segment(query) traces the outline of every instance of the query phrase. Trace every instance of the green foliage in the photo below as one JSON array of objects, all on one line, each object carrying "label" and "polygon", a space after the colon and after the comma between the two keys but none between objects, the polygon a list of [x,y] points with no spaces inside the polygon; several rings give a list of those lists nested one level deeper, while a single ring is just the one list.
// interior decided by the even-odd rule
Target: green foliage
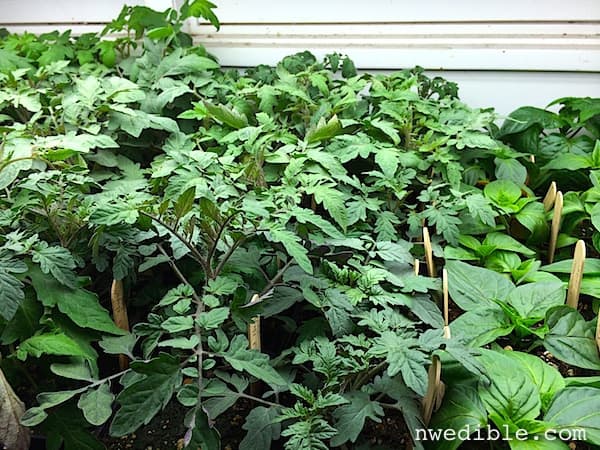
[{"label": "green foliage", "polygon": [[556,181],[564,190],[587,188],[586,172],[598,167],[598,150],[600,107],[599,99],[566,97],[555,100],[549,106],[558,107],[558,113],[543,109],[531,107],[522,107],[511,113],[502,125],[497,136],[524,154],[533,154],[536,158],[536,167],[529,171],[531,186],[536,187],[545,185],[550,181]]},{"label": "green foliage", "polygon": [[[484,345],[494,341],[499,337],[512,334],[516,346],[525,336],[532,335],[543,339],[553,323],[549,316],[554,308],[564,304],[565,300],[565,288],[559,280],[528,283],[516,287],[504,276],[490,270],[476,267],[457,261],[452,261],[447,265],[450,290],[453,299],[466,312],[451,323],[451,330],[472,345]],[[562,360],[563,354],[554,354]],[[540,322],[545,319],[545,324],[540,327]],[[561,336],[567,331],[560,331]]]},{"label": "green foliage", "polygon": [[[596,388],[584,387],[567,387],[559,372],[535,356],[513,351],[485,350],[480,357],[485,368],[486,377],[473,380],[456,380],[447,395],[445,403],[432,419],[432,425],[457,431],[467,426],[474,432],[487,426],[489,421],[494,422],[503,439],[510,440],[510,449],[533,448],[541,441],[539,448],[567,448],[566,444],[560,441],[556,435],[560,430],[581,430],[587,442],[595,444],[598,438],[594,429],[597,424],[595,405],[599,392]],[[436,442],[434,448],[457,449],[465,437]],[[507,369],[512,373],[511,377],[505,377]],[[550,447],[551,441],[556,443],[555,447]],[[529,448],[527,442],[534,446]]]},{"label": "green foliage", "polygon": [[[563,377],[535,356],[479,348],[508,335],[516,347],[543,345],[564,363],[588,369],[600,368],[594,337],[595,324],[564,305],[564,279],[571,269],[568,259],[540,268],[550,219],[538,198],[549,174],[575,168],[586,175],[582,192],[565,193],[564,233],[559,246],[565,253],[581,225],[594,227],[592,245],[600,246],[599,173],[598,108],[594,99],[562,99],[559,114],[527,107],[514,112],[499,130],[492,110],[470,108],[458,100],[456,85],[438,77],[430,79],[418,68],[387,75],[358,74],[350,58],[332,53],[320,62],[308,51],[287,57],[274,67],[261,66],[243,71],[222,70],[214,58],[182,32],[185,19],[199,17],[219,28],[214,3],[198,0],[159,13],[142,6],[126,6],[101,36],[51,33],[42,36],[5,34],[0,39],[0,343],[2,365],[17,371],[49,374],[22,422],[47,435],[54,448],[103,448],[91,430],[102,425],[113,436],[126,436],[149,422],[171,401],[186,409],[185,448],[219,449],[221,437],[215,420],[243,398],[256,403],[245,419],[241,449],[269,449],[274,441],[289,449],[370,448],[364,429],[400,414],[413,440],[422,426],[421,399],[429,387],[428,372],[433,356],[444,362],[448,397],[433,421],[453,430],[463,424],[524,426],[533,436],[550,426],[585,426],[596,444],[595,385],[565,387]],[[443,319],[437,303],[440,280],[414,274],[413,260],[423,256],[417,240],[425,225],[431,231],[436,259],[446,257],[452,301],[466,312],[451,322],[452,338],[443,338]],[[112,280],[122,280],[132,323],[131,333],[117,328],[108,310]],[[598,268],[592,258],[586,264],[582,294],[598,296]],[[269,334],[261,349],[250,348],[249,327],[259,316]],[[130,358],[130,368],[112,372],[114,354]],[[580,396],[588,396],[573,412],[562,407]],[[541,169],[533,169],[526,156],[532,152],[541,160]],[[569,146],[570,156],[556,156],[562,144]],[[456,260],[470,260],[488,268],[476,267]],[[255,386],[269,387],[258,397]],[[502,359],[502,373],[492,363]],[[452,370],[462,375],[452,383]]]}]

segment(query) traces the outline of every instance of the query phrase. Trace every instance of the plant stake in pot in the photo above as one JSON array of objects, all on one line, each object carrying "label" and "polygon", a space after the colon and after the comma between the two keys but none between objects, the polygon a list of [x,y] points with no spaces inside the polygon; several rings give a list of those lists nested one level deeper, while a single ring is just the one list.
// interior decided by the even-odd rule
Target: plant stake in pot
[{"label": "plant stake in pot", "polygon": [[552,182],[543,200],[543,205],[546,212],[550,210],[552,207],[555,201],[557,193],[557,187],[556,182]]},{"label": "plant stake in pot", "polygon": [[[129,324],[127,310],[124,298],[124,289],[122,280],[118,280],[114,279],[111,288],[111,303],[113,315],[113,319],[117,327],[129,332]],[[129,365],[128,357],[125,355],[119,355],[119,366],[121,370],[127,369]]]},{"label": "plant stake in pot", "polygon": [[600,353],[600,309],[599,311],[597,321],[596,333],[595,338],[597,346]]},{"label": "plant stake in pot", "polygon": [[586,250],[584,240],[580,240],[576,243],[574,254],[571,273],[568,286],[567,297],[566,304],[572,308],[577,309],[581,285],[583,274],[584,264],[586,256]]},{"label": "plant stake in pot", "polygon": [[[253,321],[249,323],[248,328],[248,332],[249,348],[261,351],[261,322],[260,316],[256,316]],[[259,295],[255,294],[251,300],[250,304],[256,304],[259,300]]]},{"label": "plant stake in pot", "polygon": [[554,210],[552,219],[550,240],[548,254],[548,259],[549,263],[553,263],[560,226],[563,207],[563,196],[561,192],[557,192],[554,204]]},{"label": "plant stake in pot", "polygon": [[[441,405],[445,391],[445,386],[441,379],[441,362],[438,356],[434,355],[432,358],[432,363],[429,368],[428,373],[428,388],[425,396],[423,399],[423,419],[426,426],[430,421],[434,410],[437,410]],[[445,338],[450,340],[450,330],[449,326],[448,309],[449,298],[448,291],[448,278],[446,269],[442,269],[443,300],[444,328],[443,329]]]},{"label": "plant stake in pot", "polygon": [[430,236],[429,232],[427,227],[423,227],[423,240],[425,252],[425,258],[428,271],[428,275],[431,277],[435,277],[435,267],[433,259],[433,254]]},{"label": "plant stake in pot", "polygon": [[[248,334],[249,348],[254,350],[261,351],[261,319],[259,314],[248,325]],[[252,383],[250,386],[250,390],[251,394],[255,396],[259,396],[259,383]],[[260,301],[260,297],[257,293],[252,298],[249,304],[250,305],[256,304]]]}]

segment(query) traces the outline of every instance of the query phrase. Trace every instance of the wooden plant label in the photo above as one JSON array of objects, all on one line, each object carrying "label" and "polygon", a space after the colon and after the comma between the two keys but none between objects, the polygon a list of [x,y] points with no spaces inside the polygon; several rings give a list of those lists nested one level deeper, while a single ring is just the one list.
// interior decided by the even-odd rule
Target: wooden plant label
[{"label": "wooden plant label", "polygon": [[260,316],[256,316],[252,322],[248,326],[248,332],[249,348],[261,351],[261,320]]},{"label": "wooden plant label", "polygon": [[[445,392],[445,385],[441,380],[441,362],[438,356],[433,356],[431,364],[428,371],[428,388],[425,396],[423,399],[423,412],[424,424],[428,424],[434,411],[440,408]],[[448,311],[449,298],[448,293],[448,279],[447,270],[443,268],[442,274],[444,326],[443,328],[444,338],[450,339],[451,335],[449,326]]]},{"label": "wooden plant label", "polygon": [[[124,298],[124,289],[122,280],[118,280],[114,279],[111,288],[111,304],[113,315],[113,319],[117,327],[129,332],[129,324],[127,310]],[[128,359],[126,355],[119,355],[119,366],[122,371],[128,368]]]},{"label": "wooden plant label", "polygon": [[420,267],[420,261],[417,259],[415,259],[414,262],[414,271],[415,275],[419,275]]},{"label": "wooden plant label", "polygon": [[583,240],[579,240],[576,245],[575,248],[571,273],[568,286],[567,297],[566,304],[571,307],[577,309],[580,291],[586,253],[585,243]]},{"label": "wooden plant label", "polygon": [[422,412],[425,425],[429,424],[432,415],[435,407],[438,402],[438,393],[440,384],[441,372],[441,363],[438,356],[433,356],[431,364],[428,371],[428,386],[426,394],[423,400]]},{"label": "wooden plant label", "polygon": [[552,219],[550,241],[549,243],[548,258],[549,263],[553,263],[560,226],[563,207],[563,196],[561,192],[557,192],[554,204],[554,210]]},{"label": "wooden plant label", "polygon": [[430,236],[429,232],[427,227],[423,227],[423,240],[425,252],[425,256],[428,273],[429,277],[435,277],[435,267],[433,259],[433,253]]},{"label": "wooden plant label", "polygon": [[[260,352],[262,350],[261,339],[261,316],[256,316],[253,321],[249,323],[248,328],[248,334],[249,348],[256,350]],[[256,382],[257,383],[251,383],[250,387],[250,391],[252,395],[256,396],[260,396],[260,383]],[[257,293],[252,297],[251,303],[255,303],[259,301],[259,297]]]},{"label": "wooden plant label", "polygon": [[[524,183],[525,185],[529,185],[530,179],[529,172],[528,174],[527,172],[525,181]],[[531,154],[530,156],[529,154],[529,159],[532,164],[535,164],[535,155]]]},{"label": "wooden plant label", "polygon": [[442,271],[442,277],[443,299],[443,306],[444,328],[448,327],[449,323],[449,304],[448,281],[448,277],[447,270],[444,268]]},{"label": "wooden plant label", "polygon": [[543,204],[544,208],[545,211],[549,211],[552,207],[555,201],[555,200],[557,193],[557,187],[556,182],[552,182],[543,200]]},{"label": "wooden plant label", "polygon": [[447,325],[443,327],[444,338],[449,339],[451,339],[451,331],[449,326]]},{"label": "wooden plant label", "polygon": [[600,309],[599,309],[597,325],[596,329],[596,333],[595,338],[597,346],[600,352]]}]

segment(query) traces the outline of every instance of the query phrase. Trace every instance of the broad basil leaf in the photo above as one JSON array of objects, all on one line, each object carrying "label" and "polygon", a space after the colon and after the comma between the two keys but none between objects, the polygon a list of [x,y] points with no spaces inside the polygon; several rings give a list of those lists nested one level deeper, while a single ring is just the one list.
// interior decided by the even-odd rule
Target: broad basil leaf
[{"label": "broad basil leaf", "polygon": [[494,341],[499,337],[507,335],[513,331],[514,327],[511,322],[502,309],[495,305],[466,312],[450,323],[450,327],[452,336],[471,346],[477,347],[482,346]]},{"label": "broad basil leaf", "polygon": [[542,402],[542,410],[546,409],[550,401],[555,394],[565,387],[565,381],[559,371],[545,362],[537,356],[517,351],[507,351],[502,354],[511,359],[516,360],[529,375],[537,387],[540,393]]},{"label": "broad basil leaf", "polygon": [[543,282],[531,283],[519,286],[515,290],[511,291],[506,300],[512,305],[522,318],[536,318],[540,320],[544,318],[547,311],[552,307],[564,305],[566,292],[562,282]]},{"label": "broad basil leaf", "polygon": [[[453,430],[458,431],[468,428],[472,433],[477,430],[486,426],[488,422],[487,413],[484,405],[479,397],[477,389],[467,385],[459,385],[449,387],[446,391],[441,409],[434,414],[429,428],[433,430]],[[455,440],[439,439],[435,441],[435,448],[438,450],[454,450],[459,447],[465,437],[467,437],[459,434]]]},{"label": "broad basil leaf", "polygon": [[586,435],[586,441],[595,445],[600,445],[600,389],[585,387],[569,387],[559,392],[553,400],[544,418],[545,421],[553,424],[558,429],[584,430]]},{"label": "broad basil leaf", "polygon": [[510,280],[504,276],[493,271],[477,267],[458,261],[448,261],[446,267],[448,274],[449,293],[453,301],[464,310],[470,310],[479,308],[487,304],[493,303],[494,299],[501,300],[505,300],[509,292],[513,290],[514,286]]},{"label": "broad basil leaf", "polygon": [[584,368],[595,370],[600,370],[600,358],[595,338],[595,322],[586,322],[579,312],[567,306],[561,306],[552,309],[547,313],[546,320],[546,324],[549,328],[549,331],[544,338],[544,346],[557,358],[569,364]]},{"label": "broad basil leaf", "polygon": [[[512,431],[517,428],[520,421],[534,420],[539,416],[541,408],[541,401],[538,389],[528,374],[523,371],[521,365],[499,352],[484,350],[482,354],[482,360],[489,378],[489,383],[483,380],[479,384],[479,394],[491,418],[497,426],[502,428],[506,423]],[[510,377],[505,375],[511,373]]]}]

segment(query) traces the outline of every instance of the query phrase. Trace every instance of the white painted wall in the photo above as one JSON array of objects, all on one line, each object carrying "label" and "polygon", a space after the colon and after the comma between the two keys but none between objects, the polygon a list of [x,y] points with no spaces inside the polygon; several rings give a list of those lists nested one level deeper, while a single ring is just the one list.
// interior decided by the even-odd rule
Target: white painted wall
[{"label": "white painted wall", "polygon": [[[495,1],[473,0],[292,0],[213,0],[218,6],[217,13],[223,25],[218,33],[209,25],[195,22],[188,25],[197,43],[205,45],[226,66],[252,66],[260,63],[273,64],[288,54],[308,49],[319,56],[335,51],[348,54],[361,70],[393,70],[418,65],[459,83],[462,99],[474,106],[494,106],[503,115],[522,105],[544,106],[556,98],[566,96],[585,96],[600,97],[600,0],[511,0]],[[100,30],[104,24],[116,16],[124,0],[0,0],[0,26],[7,26],[14,31],[44,32],[56,28],[72,28],[75,33]],[[145,4],[163,10],[178,0],[128,0],[130,4]]]},{"label": "white painted wall", "polygon": [[520,106],[534,106],[543,108],[557,98],[573,96],[578,97],[595,97],[600,98],[600,73],[572,72],[534,72],[500,71],[459,71],[431,72],[427,73],[441,76],[458,83],[460,97],[468,106],[481,108],[493,106],[498,113],[505,116]]}]

